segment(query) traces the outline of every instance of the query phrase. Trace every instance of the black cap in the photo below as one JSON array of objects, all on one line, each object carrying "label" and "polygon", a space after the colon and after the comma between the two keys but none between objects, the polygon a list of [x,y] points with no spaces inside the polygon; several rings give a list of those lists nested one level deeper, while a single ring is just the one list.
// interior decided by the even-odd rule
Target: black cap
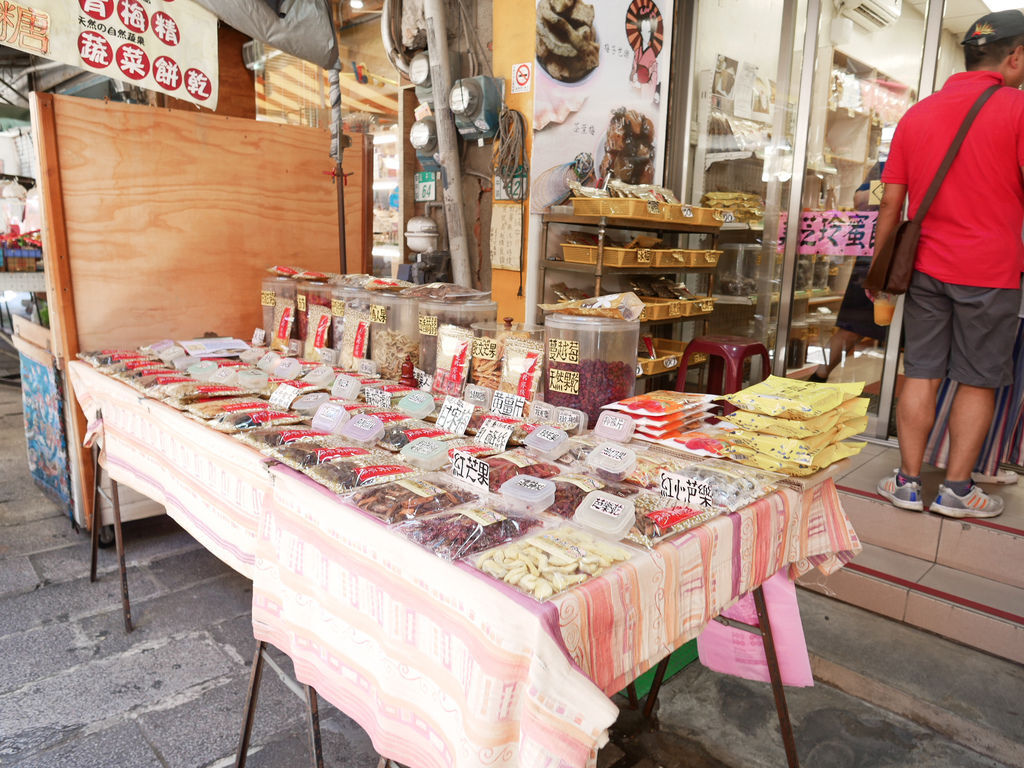
[{"label": "black cap", "polygon": [[999,40],[1024,35],[1024,14],[1019,10],[1007,10],[987,14],[976,20],[967,31],[961,44],[981,46]]}]

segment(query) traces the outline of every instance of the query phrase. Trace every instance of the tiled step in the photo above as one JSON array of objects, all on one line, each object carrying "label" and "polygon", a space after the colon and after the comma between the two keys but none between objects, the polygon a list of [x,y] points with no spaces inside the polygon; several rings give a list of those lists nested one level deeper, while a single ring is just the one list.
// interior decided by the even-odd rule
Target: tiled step
[{"label": "tiled step", "polygon": [[801,579],[802,586],[852,604],[1019,663],[1024,663],[1024,588],[965,572],[921,558],[866,543],[861,556],[827,579],[814,571]]}]

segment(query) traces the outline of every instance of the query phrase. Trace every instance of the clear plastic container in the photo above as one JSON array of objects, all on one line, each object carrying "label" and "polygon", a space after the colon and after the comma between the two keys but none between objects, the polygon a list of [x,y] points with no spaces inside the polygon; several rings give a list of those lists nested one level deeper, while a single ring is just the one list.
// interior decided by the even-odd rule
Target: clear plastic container
[{"label": "clear plastic container", "polygon": [[261,370],[269,374],[273,369],[282,359],[281,355],[274,351],[268,351],[265,355],[258,360],[256,365]]},{"label": "clear plastic container", "polygon": [[718,261],[715,286],[717,292],[725,295],[748,296],[757,293],[758,268],[760,263],[762,246],[757,244],[726,244],[722,246],[723,253]]},{"label": "clear plastic container", "polygon": [[261,302],[263,313],[263,325],[268,346],[277,351],[286,352],[296,324],[296,288],[294,280],[284,277],[265,277],[261,284]]},{"label": "clear plastic container", "polygon": [[545,323],[545,348],[546,352],[545,401],[551,405],[575,408],[586,413],[591,424],[597,421],[603,405],[623,399],[633,394],[636,378],[637,346],[639,338],[639,322],[612,318],[558,314],[548,314]]},{"label": "clear plastic container", "polygon": [[476,407],[489,411],[493,398],[494,390],[474,384],[467,384],[463,393],[463,399]]},{"label": "clear plastic container", "polygon": [[237,386],[246,389],[250,389],[255,391],[259,391],[266,387],[269,379],[268,374],[264,371],[253,367],[252,369],[240,370],[237,375]]},{"label": "clear plastic container", "polygon": [[530,405],[530,420],[535,423],[555,423],[556,408],[540,399],[535,399]]},{"label": "clear plastic container", "polygon": [[399,400],[396,406],[398,410],[414,419],[423,419],[435,412],[436,404],[434,396],[426,392],[418,391],[407,394]]},{"label": "clear plastic container", "polygon": [[563,430],[553,426],[544,425],[535,429],[525,438],[524,445],[529,455],[548,461],[556,461],[569,449],[569,435]]},{"label": "clear plastic container", "polygon": [[208,360],[201,360],[187,368],[187,373],[199,382],[207,382],[214,373],[218,370],[218,366],[216,362]]},{"label": "clear plastic container", "polygon": [[331,307],[333,295],[332,287],[327,284],[301,281],[298,285],[296,291],[297,317],[299,330],[298,337],[303,340],[303,358],[310,360],[319,360],[319,349],[332,348],[332,314]]},{"label": "clear plastic container", "polygon": [[371,297],[370,310],[371,358],[376,364],[381,378],[396,380],[401,377],[402,364],[408,356],[414,366],[419,367],[420,349],[420,339],[418,321],[418,303],[416,299],[386,292],[374,292]]},{"label": "clear plastic container", "polygon": [[418,312],[418,324],[421,346],[419,367],[430,374],[436,369],[437,331],[441,325],[450,324],[469,329],[474,323],[495,322],[497,315],[497,302],[490,300],[488,294],[474,294],[469,299],[450,296],[444,300],[420,300]]},{"label": "clear plastic container", "polygon": [[177,357],[170,361],[175,369],[181,371],[186,371],[191,366],[201,362],[200,358],[188,355],[183,355]]},{"label": "clear plastic container", "polygon": [[311,422],[313,429],[330,434],[339,434],[343,427],[351,418],[351,414],[342,405],[332,402],[324,402],[317,410],[313,417]]},{"label": "clear plastic container", "polygon": [[342,336],[344,329],[344,320],[346,301],[345,289],[342,285],[330,284],[331,300],[332,329],[331,335],[332,347],[336,350],[340,349]]},{"label": "clear plastic container", "polygon": [[444,442],[433,438],[421,437],[403,446],[400,451],[401,456],[412,466],[428,471],[438,470],[449,462],[448,448]]},{"label": "clear plastic container", "polygon": [[588,414],[575,408],[562,407],[558,407],[555,412],[555,416],[554,420],[557,425],[571,435],[577,435],[587,430],[589,419]]},{"label": "clear plastic container", "polygon": [[554,502],[556,485],[549,479],[523,475],[517,475],[501,485],[500,492],[505,502],[511,505],[516,509],[530,513],[538,513],[544,511]]},{"label": "clear plastic container", "polygon": [[335,346],[338,351],[338,364],[344,371],[357,371],[360,359],[369,359],[371,322],[370,309],[375,295],[367,291],[353,287],[343,287],[335,290],[341,296],[344,303],[344,315],[342,319],[342,328],[340,334],[336,334]]},{"label": "clear plastic container", "polygon": [[601,478],[616,482],[622,481],[633,472],[637,464],[637,455],[635,451],[628,447],[618,443],[606,442],[598,446],[589,453],[586,460],[587,466],[596,472]]},{"label": "clear plastic container", "polygon": [[319,408],[323,404],[329,400],[330,395],[325,392],[316,392],[303,395],[295,399],[291,405],[291,409],[299,413],[312,416]]},{"label": "clear plastic container", "polygon": [[385,426],[382,420],[376,416],[364,414],[359,414],[347,421],[341,429],[340,435],[361,447],[370,448],[376,445],[385,432]]},{"label": "clear plastic container", "polygon": [[603,411],[599,417],[594,427],[594,434],[601,439],[624,443],[630,440],[636,428],[636,424],[633,419],[626,415],[610,411]]},{"label": "clear plastic container", "polygon": [[316,386],[328,388],[332,387],[338,375],[331,366],[323,365],[319,365],[306,373],[301,379],[306,383],[311,384]]},{"label": "clear plastic container", "polygon": [[351,401],[356,401],[358,398],[362,389],[362,383],[358,378],[340,373],[331,389],[331,395],[342,400]]},{"label": "clear plastic container", "polygon": [[601,491],[594,491],[587,495],[577,509],[573,517],[574,521],[595,533],[614,540],[620,540],[627,535],[635,523],[635,507],[633,501],[627,498],[623,498]]},{"label": "clear plastic container", "polygon": [[301,366],[298,360],[294,358],[284,358],[276,363],[270,371],[272,375],[278,378],[291,380],[296,378],[301,373]]},{"label": "clear plastic container", "polygon": [[500,322],[479,322],[472,325],[476,337],[473,350],[473,362],[470,381],[475,384],[498,390],[501,381],[503,352],[506,340],[513,339],[543,343],[544,335],[543,326],[529,324],[513,323],[510,317]]}]

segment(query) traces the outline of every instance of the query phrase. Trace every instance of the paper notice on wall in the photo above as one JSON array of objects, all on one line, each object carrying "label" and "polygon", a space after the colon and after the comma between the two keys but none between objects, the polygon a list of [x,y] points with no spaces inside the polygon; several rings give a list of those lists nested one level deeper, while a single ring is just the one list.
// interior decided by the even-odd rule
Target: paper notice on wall
[{"label": "paper notice on wall", "polygon": [[218,41],[216,16],[190,0],[31,0],[21,3],[4,0],[0,21],[0,43],[13,48],[213,109],[217,107],[218,85]]},{"label": "paper notice on wall", "polygon": [[733,90],[734,108],[735,116],[748,119],[753,118],[754,90],[757,72],[756,66],[747,62],[742,62],[739,68]]},{"label": "paper notice on wall", "polygon": [[492,268],[516,271],[521,270],[522,242],[522,207],[518,204],[504,204],[496,202],[492,208],[490,237],[491,259]]}]

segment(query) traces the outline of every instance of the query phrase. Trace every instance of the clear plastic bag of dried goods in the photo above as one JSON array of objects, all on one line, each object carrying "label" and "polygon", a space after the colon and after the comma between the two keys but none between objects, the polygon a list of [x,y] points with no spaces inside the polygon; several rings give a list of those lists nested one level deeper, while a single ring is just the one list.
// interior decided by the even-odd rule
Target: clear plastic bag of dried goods
[{"label": "clear plastic bag of dried goods", "polygon": [[489,467],[489,490],[496,493],[504,482],[518,475],[528,475],[534,477],[549,478],[559,474],[561,470],[558,466],[529,456],[524,451],[516,449],[484,459]]},{"label": "clear plastic bag of dried goods", "polygon": [[392,455],[382,455],[376,451],[371,450],[368,454],[314,465],[302,469],[303,473],[338,494],[344,494],[355,489],[388,483],[399,479],[415,477],[423,473],[409,465],[398,461]]},{"label": "clear plastic bag of dried goods", "polygon": [[500,511],[491,506],[472,504],[458,507],[445,512],[403,521],[395,525],[395,530],[445,560],[454,561],[518,539],[543,525],[538,519],[513,512],[509,510]]},{"label": "clear plastic bag of dried goods", "polygon": [[257,397],[240,397],[236,398],[215,398],[197,401],[188,405],[185,410],[190,414],[204,420],[214,418],[223,413],[241,412],[267,409],[269,406],[268,402]]},{"label": "clear plastic bag of dried goods", "polygon": [[266,453],[272,449],[297,443],[323,439],[328,437],[327,433],[315,430],[304,424],[298,423],[293,425],[277,426],[245,430],[236,434],[238,439]]},{"label": "clear plastic bag of dried goods", "polygon": [[345,498],[348,502],[390,524],[405,519],[445,511],[463,504],[480,502],[480,497],[446,475],[439,473],[425,473],[413,478],[405,478],[356,491]]},{"label": "clear plastic bag of dried goods", "polygon": [[662,475],[658,486],[661,494],[673,498],[686,505],[700,508],[734,512],[757,501],[775,490],[782,476],[723,460],[709,459],[701,461],[686,462],[667,471]]},{"label": "clear plastic bag of dried goods", "polygon": [[660,542],[698,526],[724,513],[723,510],[692,507],[672,498],[649,492],[642,492],[633,498],[635,513],[635,523],[626,536],[631,542],[647,547],[652,547]]},{"label": "clear plastic bag of dried goods", "polygon": [[601,490],[616,496],[627,497],[637,493],[639,489],[635,486],[622,483],[608,482],[583,473],[568,473],[551,478],[555,485],[555,501],[547,511],[567,519],[572,518],[577,508],[587,495],[594,491]]},{"label": "clear plastic bag of dried goods", "polygon": [[414,440],[424,437],[444,440],[453,438],[457,436],[425,421],[410,419],[386,425],[384,434],[377,442],[378,446],[389,451],[397,452]]},{"label": "clear plastic bag of dried goods", "polygon": [[323,464],[355,459],[371,458],[382,463],[391,462],[391,458],[386,452],[352,445],[343,439],[335,436],[300,441],[277,446],[271,450],[271,455],[283,463],[300,471]]},{"label": "clear plastic bag of dried goods", "polygon": [[473,332],[468,328],[463,328],[445,323],[438,328],[436,343],[436,365],[432,387],[434,393],[451,395],[460,397],[468,377],[472,358]]},{"label": "clear plastic bag of dried goods", "polygon": [[224,432],[237,432],[243,430],[254,430],[262,427],[283,426],[302,423],[303,419],[301,415],[288,411],[268,408],[264,410],[252,411],[237,413],[224,413],[206,422],[209,426],[216,430]]},{"label": "clear plastic bag of dried goods", "polygon": [[561,526],[529,535],[515,542],[489,550],[473,560],[475,567],[494,578],[509,584],[535,599],[543,601],[565,590],[582,583],[631,558],[633,554],[628,548],[602,540],[579,528],[567,526]]}]

